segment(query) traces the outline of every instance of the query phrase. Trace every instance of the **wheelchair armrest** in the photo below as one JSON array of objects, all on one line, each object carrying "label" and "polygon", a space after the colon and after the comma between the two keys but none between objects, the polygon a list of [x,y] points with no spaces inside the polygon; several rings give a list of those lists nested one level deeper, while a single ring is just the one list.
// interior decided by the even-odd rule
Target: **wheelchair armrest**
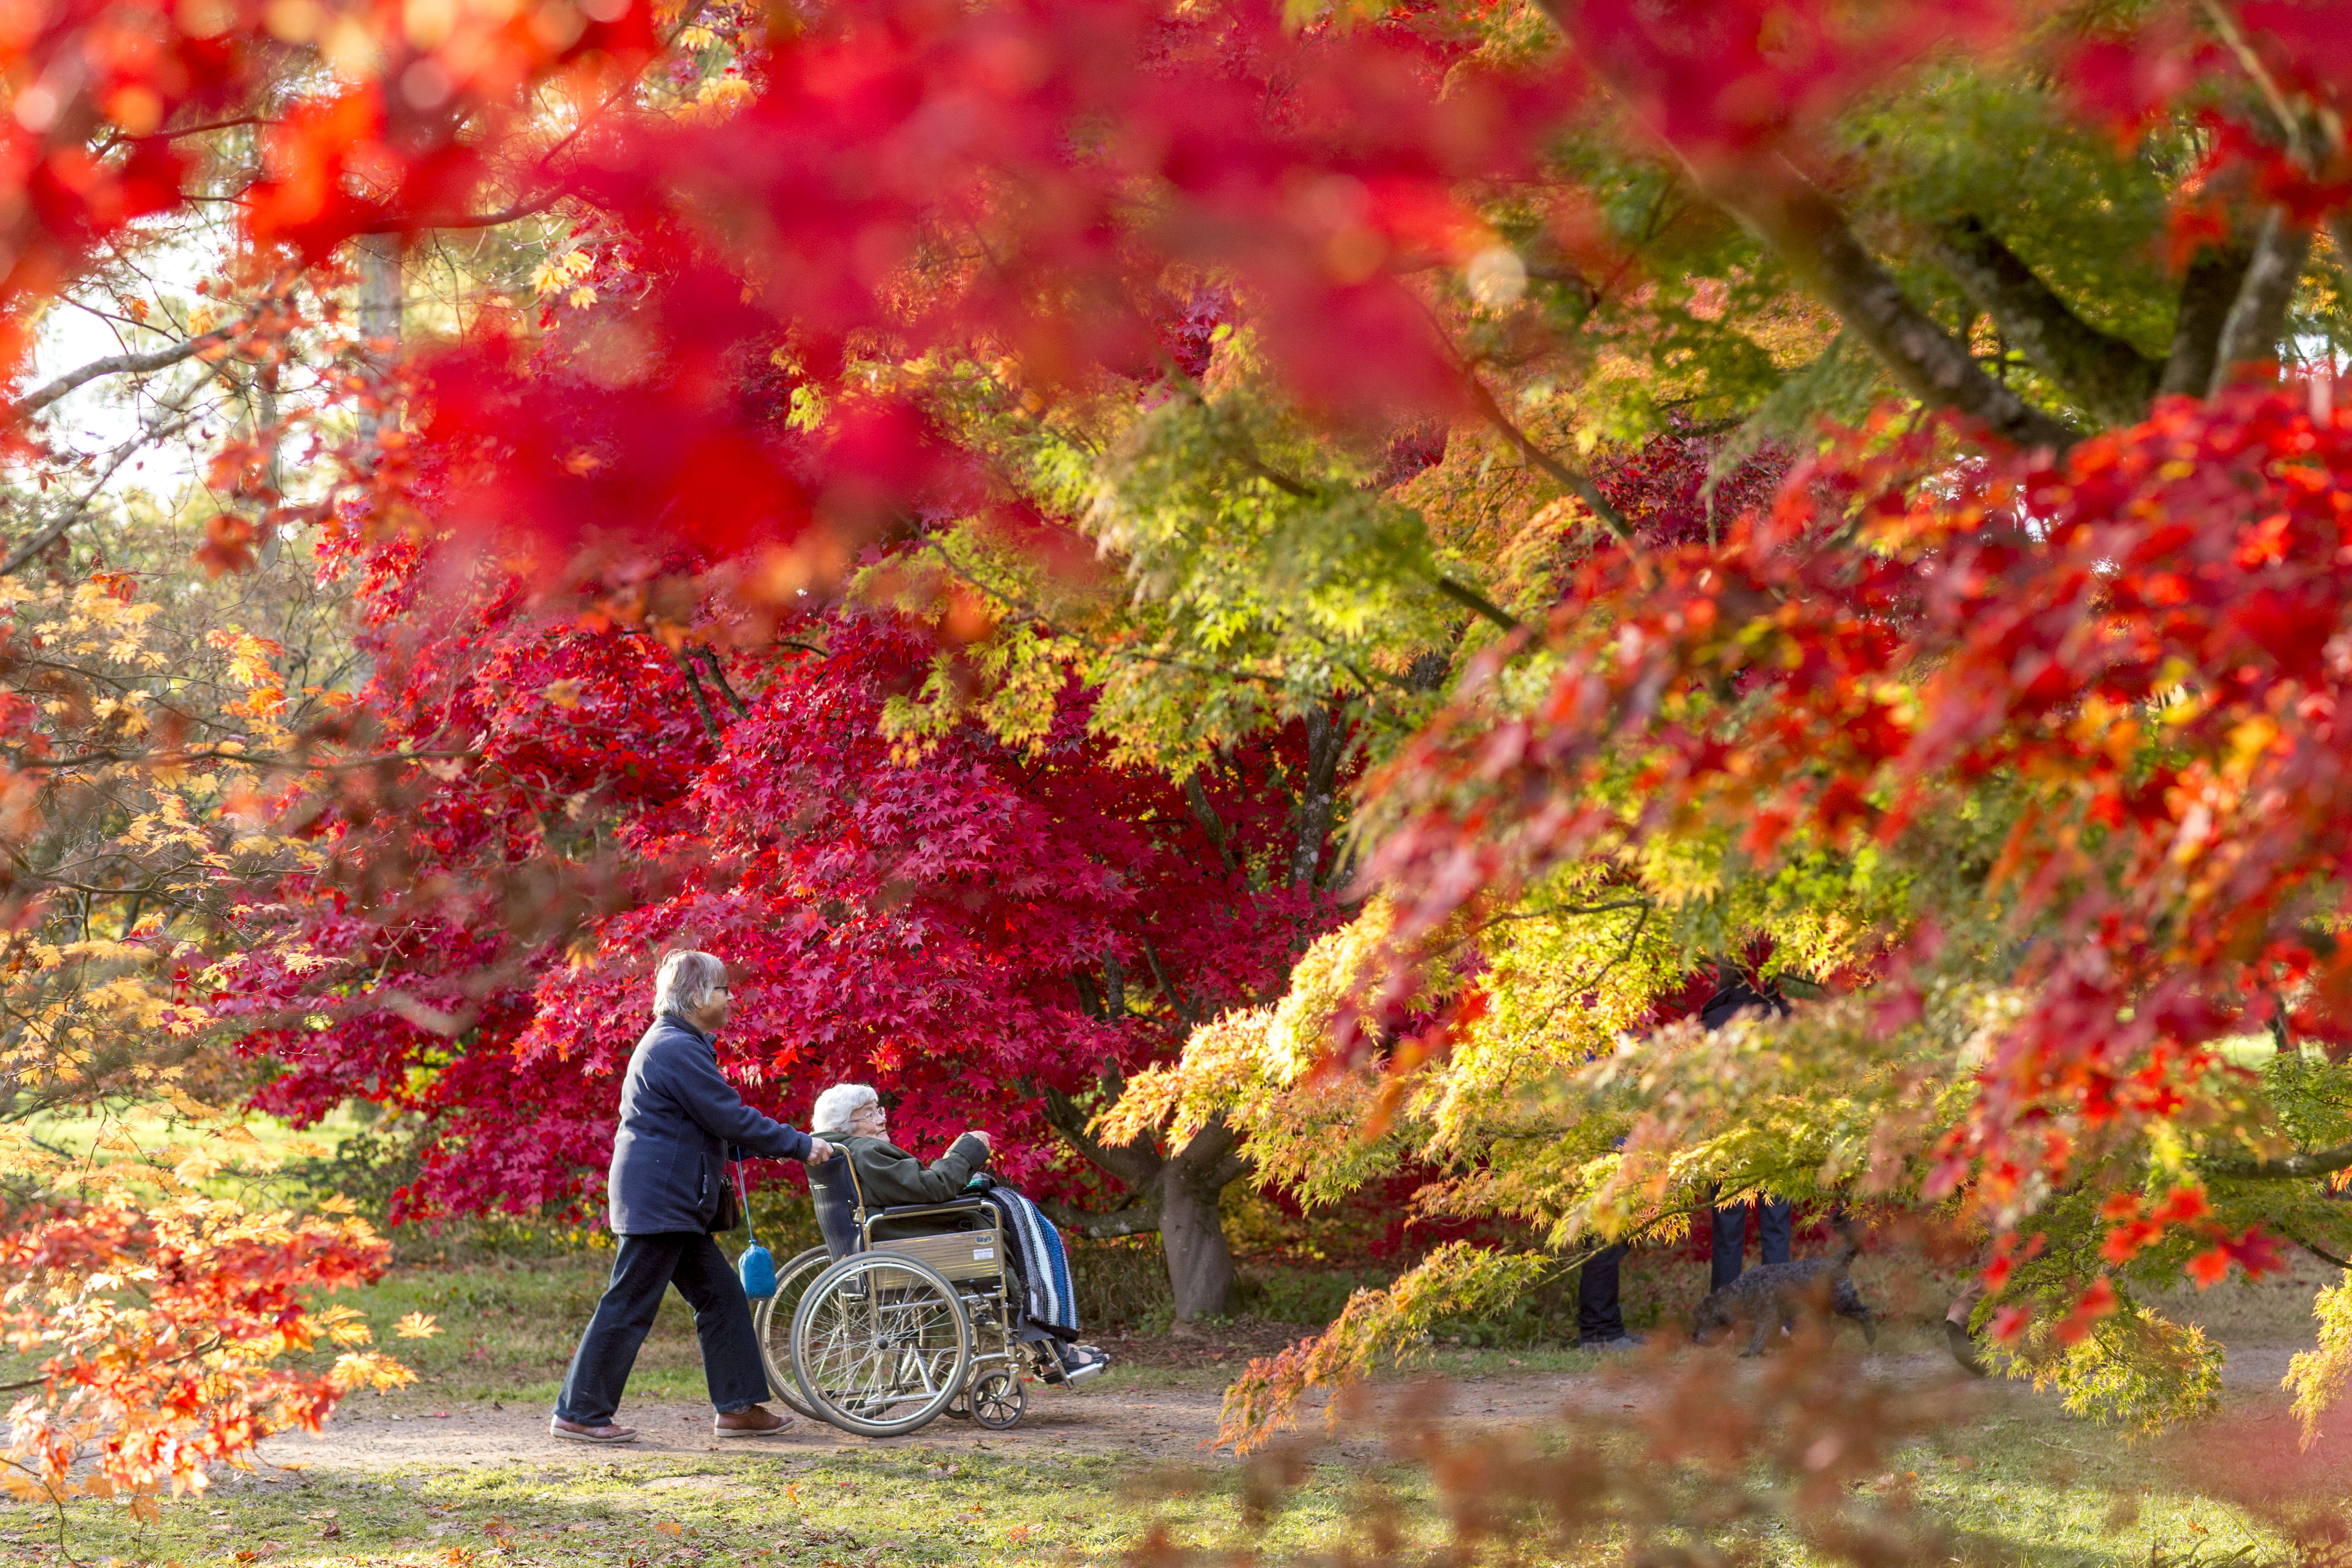
[{"label": "wheelchair armrest", "polygon": [[940,1203],[897,1205],[872,1212],[868,1220],[908,1217],[931,1214],[966,1214],[988,1209],[990,1205],[977,1198],[953,1199]]}]

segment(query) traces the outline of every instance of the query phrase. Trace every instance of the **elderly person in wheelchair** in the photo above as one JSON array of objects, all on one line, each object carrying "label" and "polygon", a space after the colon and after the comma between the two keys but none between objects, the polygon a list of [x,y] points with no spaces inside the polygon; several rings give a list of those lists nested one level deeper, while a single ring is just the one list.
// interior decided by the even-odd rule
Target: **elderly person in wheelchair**
[{"label": "elderly person in wheelchair", "polygon": [[[845,1155],[827,1167],[811,1167],[811,1187],[828,1252],[837,1259],[858,1250],[863,1242],[856,1217],[862,1210],[877,1244],[887,1238],[873,1218],[888,1210],[945,1205],[977,1197],[992,1211],[1006,1242],[1006,1262],[1012,1266],[1010,1331],[1046,1384],[1074,1385],[1093,1379],[1108,1368],[1109,1359],[1100,1349],[1076,1342],[1077,1328],[1065,1248],[1057,1231],[1030,1200],[984,1173],[992,1148],[989,1133],[972,1130],[961,1134],[940,1158],[927,1164],[889,1142],[887,1110],[872,1087],[843,1083],[819,1095],[811,1117],[813,1131]],[[906,1228],[919,1231],[929,1215],[908,1215]]]}]

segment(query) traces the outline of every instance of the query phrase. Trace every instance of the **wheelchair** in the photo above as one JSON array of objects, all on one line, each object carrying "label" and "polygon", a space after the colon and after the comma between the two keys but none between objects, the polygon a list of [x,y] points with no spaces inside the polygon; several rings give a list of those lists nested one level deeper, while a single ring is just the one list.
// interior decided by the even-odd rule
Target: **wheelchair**
[{"label": "wheelchair", "polygon": [[1013,1427],[1024,1414],[1026,1375],[1044,1369],[1041,1350],[1018,1336],[1004,1237],[992,1207],[977,1196],[869,1211],[846,1155],[811,1170],[812,1178],[848,1184],[855,1230],[800,1254],[778,1269],[777,1294],[755,1306],[755,1326],[771,1384],[794,1411],[858,1436],[886,1437],[909,1434],[944,1414],[997,1431]]}]

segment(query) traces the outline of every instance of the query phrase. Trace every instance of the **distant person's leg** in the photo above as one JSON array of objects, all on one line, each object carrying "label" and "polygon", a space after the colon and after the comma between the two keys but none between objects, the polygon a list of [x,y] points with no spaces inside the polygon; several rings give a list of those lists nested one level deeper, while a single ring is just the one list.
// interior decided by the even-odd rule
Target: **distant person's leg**
[{"label": "distant person's leg", "polygon": [[1761,1262],[1766,1266],[1791,1261],[1792,1220],[1792,1201],[1759,1194],[1759,1199]]},{"label": "distant person's leg", "polygon": [[1731,1205],[1717,1205],[1712,1209],[1711,1272],[1711,1290],[1720,1290],[1736,1280],[1742,1271],[1750,1205],[1745,1200]]},{"label": "distant person's leg", "polygon": [[[677,1287],[693,1309],[708,1390],[715,1411],[723,1418],[751,1411],[772,1396],[758,1343],[750,1304],[738,1276],[714,1238],[698,1233],[684,1238],[676,1272]],[[774,1416],[771,1422],[731,1423],[722,1420],[718,1429],[726,1434],[777,1430],[789,1424],[789,1417]]]},{"label": "distant person's leg", "polygon": [[625,1441],[635,1433],[612,1424],[635,1357],[656,1318],[661,1298],[677,1268],[680,1244],[693,1238],[678,1234],[621,1237],[611,1276],[575,1353],[554,1413],[556,1436],[596,1441]]},{"label": "distant person's leg", "polygon": [[1628,1340],[1620,1303],[1621,1264],[1628,1249],[1623,1244],[1614,1244],[1588,1258],[1580,1268],[1579,1289],[1579,1346],[1591,1348]]}]

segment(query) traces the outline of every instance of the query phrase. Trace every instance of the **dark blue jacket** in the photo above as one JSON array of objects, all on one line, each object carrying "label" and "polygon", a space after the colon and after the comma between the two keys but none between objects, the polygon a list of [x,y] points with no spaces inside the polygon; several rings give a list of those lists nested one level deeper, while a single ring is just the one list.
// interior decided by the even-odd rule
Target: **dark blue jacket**
[{"label": "dark blue jacket", "polygon": [[813,1149],[808,1135],[769,1119],[746,1105],[719,1071],[712,1040],[677,1016],[663,1016],[649,1027],[635,1049],[626,1071],[609,1176],[609,1218],[612,1231],[622,1236],[709,1231],[716,1219],[726,1178],[723,1161],[730,1144],[763,1157],[803,1159]]}]

